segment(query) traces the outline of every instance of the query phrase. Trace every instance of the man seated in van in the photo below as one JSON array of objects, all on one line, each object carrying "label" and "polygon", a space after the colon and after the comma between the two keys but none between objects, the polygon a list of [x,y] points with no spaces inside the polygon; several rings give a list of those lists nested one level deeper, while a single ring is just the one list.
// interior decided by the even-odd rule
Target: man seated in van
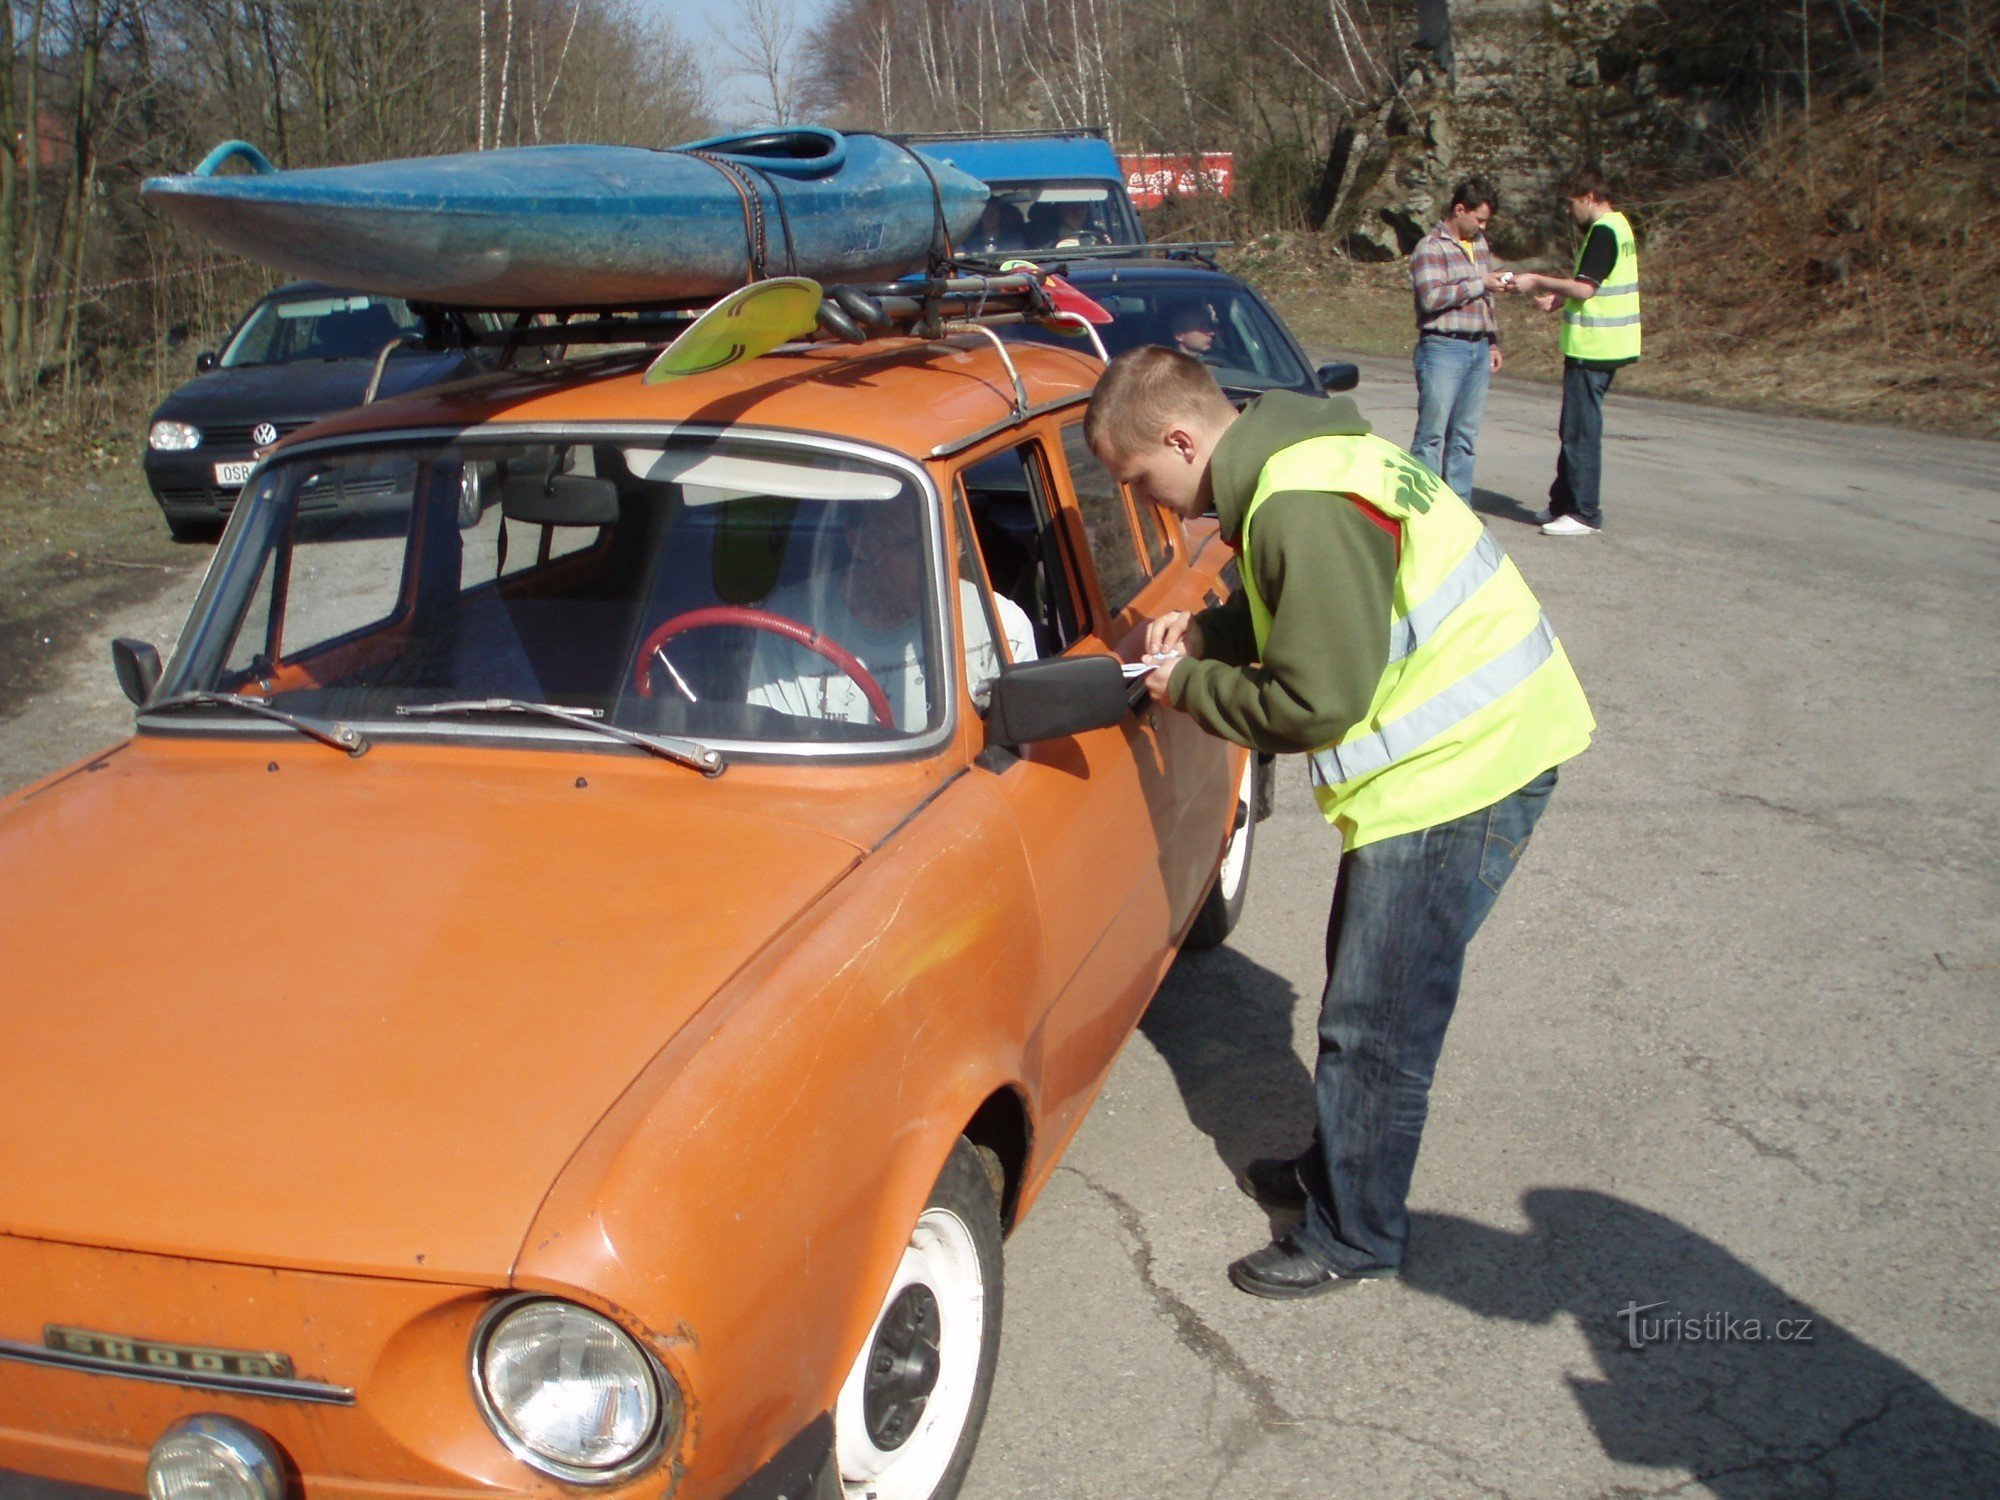
[{"label": "man seated in van", "polygon": [[[934,720],[930,685],[950,680],[928,656],[924,625],[926,552],[914,502],[907,495],[887,500],[838,502],[835,512],[847,555],[843,564],[774,591],[762,608],[807,626],[857,659],[888,700],[894,729],[913,733]],[[747,702],[800,717],[873,724],[878,717],[861,682],[819,653],[776,634],[759,631],[752,659]],[[987,627],[980,586],[968,578],[959,584],[968,684],[975,691],[998,675],[1004,661]],[[1037,652],[1030,620],[1014,601],[997,594],[992,597],[1012,662],[1035,660]]]},{"label": "man seated in van", "polygon": [[1019,210],[1007,200],[995,196],[988,198],[979,221],[960,248],[973,254],[995,254],[1024,248],[1027,240],[1026,225]]}]

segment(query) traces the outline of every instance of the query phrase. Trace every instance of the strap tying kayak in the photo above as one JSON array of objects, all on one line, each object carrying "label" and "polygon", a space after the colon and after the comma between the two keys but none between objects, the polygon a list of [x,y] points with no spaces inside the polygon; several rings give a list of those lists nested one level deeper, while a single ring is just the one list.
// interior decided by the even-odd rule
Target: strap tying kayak
[{"label": "strap tying kayak", "polygon": [[786,260],[786,275],[796,276],[798,272],[795,244],[787,210],[779,183],[768,173],[761,168],[750,163],[737,161],[732,163],[739,171],[753,174],[769,188],[778,213],[784,236]]},{"label": "strap tying kayak", "polygon": [[954,269],[955,253],[952,245],[940,187],[931,165],[925,157],[900,138],[885,136],[880,138],[900,148],[917,163],[930,184],[934,214],[934,232],[929,273],[933,278],[950,275]]},{"label": "strap tying kayak", "polygon": [[767,245],[762,199],[756,185],[736,163],[717,153],[705,150],[676,148],[676,152],[707,163],[719,171],[737,192],[743,208],[747,250],[750,263],[748,283],[766,279]]}]

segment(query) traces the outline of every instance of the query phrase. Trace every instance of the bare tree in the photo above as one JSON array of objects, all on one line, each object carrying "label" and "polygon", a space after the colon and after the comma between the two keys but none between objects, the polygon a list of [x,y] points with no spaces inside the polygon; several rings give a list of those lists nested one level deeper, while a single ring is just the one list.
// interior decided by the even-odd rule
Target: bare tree
[{"label": "bare tree", "polygon": [[802,33],[793,0],[741,0],[732,23],[726,27],[716,25],[714,35],[729,63],[729,76],[749,82],[765,123],[787,125],[795,122],[803,72],[801,54]]}]

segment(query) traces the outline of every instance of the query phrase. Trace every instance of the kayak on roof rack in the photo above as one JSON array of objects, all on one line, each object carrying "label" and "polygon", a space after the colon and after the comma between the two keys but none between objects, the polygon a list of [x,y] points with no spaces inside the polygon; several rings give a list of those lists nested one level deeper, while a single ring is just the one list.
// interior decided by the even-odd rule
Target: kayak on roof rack
[{"label": "kayak on roof rack", "polygon": [[[190,174],[150,179],[141,188],[146,203],[226,249],[297,275],[420,301],[489,310],[631,307],[714,298],[762,276],[804,276],[827,282],[886,280],[926,266],[942,230],[954,242],[976,222],[988,192],[975,178],[882,137],[799,127],[705,140],[666,150],[610,145],[540,146],[322,168],[279,169],[243,141],[220,145]],[[232,160],[248,164],[249,172],[222,174]]]}]

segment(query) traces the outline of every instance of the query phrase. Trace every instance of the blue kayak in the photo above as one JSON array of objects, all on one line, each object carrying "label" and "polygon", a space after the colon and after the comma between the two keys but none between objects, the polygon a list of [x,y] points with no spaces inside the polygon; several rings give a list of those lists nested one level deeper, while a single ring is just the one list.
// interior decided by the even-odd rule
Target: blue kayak
[{"label": "blue kayak", "polygon": [[[977,222],[988,191],[978,180],[880,137],[807,127],[712,139],[668,150],[598,145],[541,146],[326,168],[279,170],[241,141],[220,146],[191,174],[149,179],[141,189],[146,202],[219,246],[296,275],[361,290],[456,306],[495,309],[619,308],[711,299],[762,276],[805,276],[824,282],[883,282],[923,268],[941,213],[954,242]],[[221,174],[231,160],[247,163],[249,172]]]}]

